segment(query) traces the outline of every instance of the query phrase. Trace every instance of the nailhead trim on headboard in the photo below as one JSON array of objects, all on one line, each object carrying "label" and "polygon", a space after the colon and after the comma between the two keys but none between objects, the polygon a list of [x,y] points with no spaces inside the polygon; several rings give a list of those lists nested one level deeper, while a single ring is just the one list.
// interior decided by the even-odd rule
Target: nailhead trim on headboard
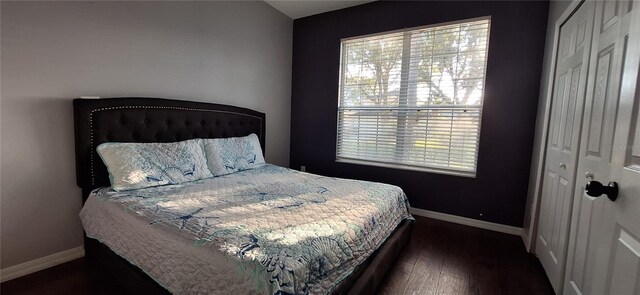
[{"label": "nailhead trim on headboard", "polygon": [[169,109],[189,111],[211,112],[232,114],[256,118],[260,120],[260,134],[257,135],[261,137],[262,131],[262,118],[260,117],[244,113],[228,111],[215,110],[205,109],[189,108],[177,107],[155,106],[148,106],[143,105],[139,106],[124,106],[101,108],[95,109],[91,111],[90,116],[89,122],[90,126],[90,146],[91,150],[90,155],[90,159],[91,181],[92,185],[95,185],[94,160],[94,138],[93,117],[93,113],[103,111],[119,109],[145,109],[143,108],[152,109]]}]

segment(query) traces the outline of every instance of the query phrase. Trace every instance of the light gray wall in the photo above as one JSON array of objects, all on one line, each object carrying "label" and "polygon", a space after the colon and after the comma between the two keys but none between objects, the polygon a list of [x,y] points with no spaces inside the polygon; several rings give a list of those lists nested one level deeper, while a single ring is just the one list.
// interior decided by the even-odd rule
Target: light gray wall
[{"label": "light gray wall", "polygon": [[238,105],[265,112],[267,117],[266,157],[268,162],[288,166],[289,152],[292,20],[263,2],[97,2],[1,2],[1,184],[1,269],[82,245],[82,228],[77,216],[81,206],[81,194],[75,183],[72,99],[82,95],[163,97]]},{"label": "light gray wall", "polygon": [[539,179],[538,169],[540,168],[539,162],[543,154],[544,148],[541,144],[546,134],[543,134],[543,126],[545,119],[545,107],[549,98],[547,90],[552,81],[552,77],[550,77],[550,71],[554,65],[553,54],[554,36],[556,33],[556,23],[572,1],[565,0],[552,0],[549,6],[545,50],[543,64],[543,68],[541,80],[536,123],[533,152],[527,200],[525,210],[525,217],[523,227],[524,238],[526,243],[531,238],[533,225],[532,223],[533,215],[538,213],[533,208],[536,198],[534,197],[537,180]]}]

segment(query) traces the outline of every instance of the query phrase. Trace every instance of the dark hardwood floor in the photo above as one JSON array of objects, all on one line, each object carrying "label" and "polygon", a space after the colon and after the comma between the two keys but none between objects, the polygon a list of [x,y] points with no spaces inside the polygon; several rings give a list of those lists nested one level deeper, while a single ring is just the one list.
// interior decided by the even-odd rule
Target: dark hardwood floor
[{"label": "dark hardwood floor", "polygon": [[36,294],[40,295],[67,294],[93,294],[97,295],[118,294],[124,294],[123,290],[107,278],[101,279],[91,276],[88,267],[84,258],[81,258],[47,269],[0,284],[0,294]]},{"label": "dark hardwood floor", "polygon": [[[552,289],[537,258],[525,252],[524,246],[520,237],[420,217],[416,217],[417,221],[414,227],[410,243],[405,248],[395,267],[390,271],[386,280],[378,293],[382,294],[554,294]],[[1,284],[0,289],[1,295],[20,294],[123,294],[122,290],[113,282],[106,278],[92,278],[84,259],[78,259],[73,261]]]},{"label": "dark hardwood floor", "polygon": [[555,294],[538,259],[533,254],[527,254],[521,237],[426,218],[416,217],[416,222],[410,242],[405,248],[394,269],[390,270],[384,285],[379,289],[379,294]]}]

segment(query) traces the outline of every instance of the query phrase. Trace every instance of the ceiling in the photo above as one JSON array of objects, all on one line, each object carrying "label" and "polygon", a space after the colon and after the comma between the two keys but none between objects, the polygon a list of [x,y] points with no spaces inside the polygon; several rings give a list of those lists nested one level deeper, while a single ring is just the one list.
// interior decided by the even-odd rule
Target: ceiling
[{"label": "ceiling", "polygon": [[301,18],[312,15],[354,6],[374,1],[372,0],[331,0],[327,1],[319,0],[264,0],[265,2],[293,19]]}]

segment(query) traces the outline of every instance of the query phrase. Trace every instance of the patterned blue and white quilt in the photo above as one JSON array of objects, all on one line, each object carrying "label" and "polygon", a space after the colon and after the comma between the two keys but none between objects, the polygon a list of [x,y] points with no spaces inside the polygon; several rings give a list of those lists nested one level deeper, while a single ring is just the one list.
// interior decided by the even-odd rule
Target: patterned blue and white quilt
[{"label": "patterned blue and white quilt", "polygon": [[267,164],[255,169],[178,185],[156,187],[120,192],[105,188],[94,190],[80,214],[87,235],[101,241],[118,254],[139,267],[173,294],[325,294],[330,292],[383,243],[401,221],[412,218],[408,212],[408,201],[400,187],[379,183],[324,177]]}]

